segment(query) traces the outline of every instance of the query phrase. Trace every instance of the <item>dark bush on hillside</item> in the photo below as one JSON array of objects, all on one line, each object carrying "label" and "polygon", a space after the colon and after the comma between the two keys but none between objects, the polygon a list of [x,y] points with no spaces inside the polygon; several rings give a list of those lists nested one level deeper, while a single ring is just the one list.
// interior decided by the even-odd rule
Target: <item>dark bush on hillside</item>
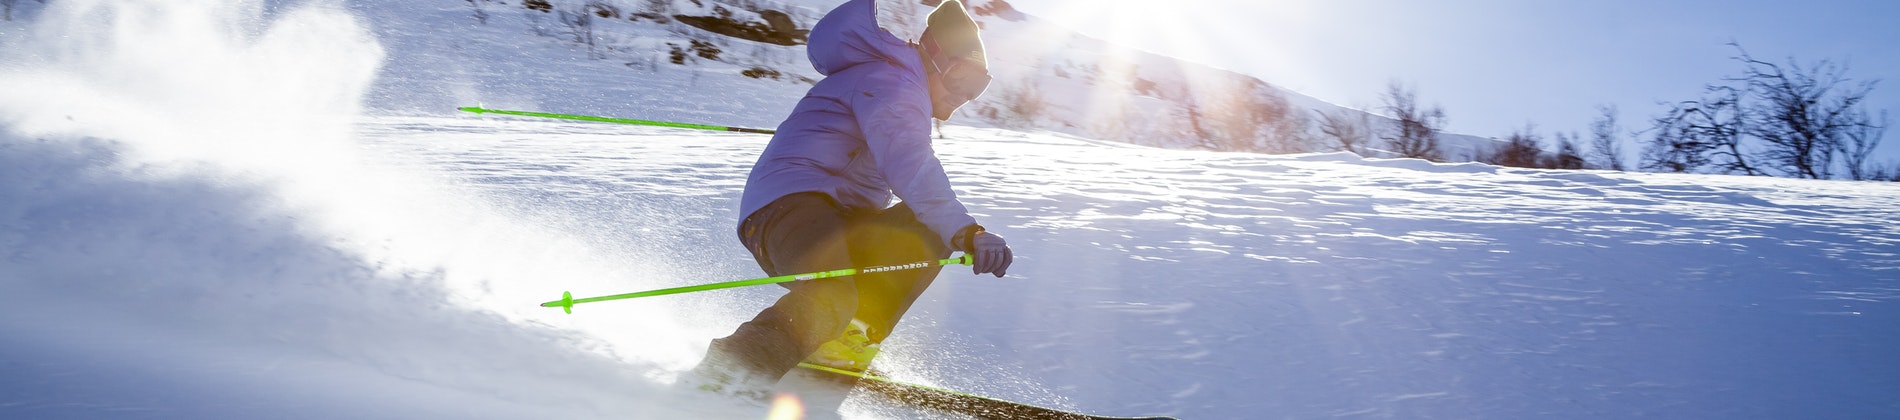
[{"label": "dark bush on hillside", "polygon": [[687,53],[677,45],[669,43],[668,46],[671,48],[669,54],[669,62],[678,65],[684,65],[687,58]]},{"label": "dark bush on hillside", "polygon": [[1421,107],[1417,101],[1416,91],[1395,80],[1388,85],[1387,93],[1383,94],[1384,109],[1394,121],[1393,130],[1382,136],[1389,151],[1396,153],[1403,157],[1439,161],[1443,161],[1444,157],[1439,147],[1438,134],[1445,124],[1446,116],[1442,108],[1435,106],[1428,108]]},{"label": "dark bush on hillside", "polygon": [[588,8],[592,8],[595,15],[600,17],[613,19],[619,17],[619,10],[610,5],[602,4],[590,4]]},{"label": "dark bush on hillside", "polygon": [[777,35],[782,34],[787,37],[788,41],[795,40],[802,43],[803,35],[799,31],[794,21],[791,16],[783,12],[775,10],[764,10],[759,11],[761,18],[765,20],[771,35]]},{"label": "dark bush on hillside", "polygon": [[788,46],[805,44],[809,30],[797,29],[796,24],[788,14],[774,10],[763,10],[758,12],[765,22],[750,21],[742,22],[735,19],[731,11],[722,6],[714,6],[715,16],[702,16],[674,15],[675,19],[690,26],[726,36],[754,41]]},{"label": "dark bush on hillside", "polygon": [[1589,168],[1576,142],[1576,136],[1557,132],[1555,142],[1559,150],[1555,153],[1548,153],[1542,147],[1541,136],[1535,133],[1535,128],[1528,126],[1522,130],[1513,132],[1507,139],[1505,143],[1486,150],[1478,150],[1472,158],[1474,161],[1502,166],[1529,168],[1577,170]]},{"label": "dark bush on hillside", "polygon": [[641,19],[645,19],[661,23],[669,23],[668,12],[672,7],[671,0],[645,0],[638,3],[636,11],[628,13],[630,20],[637,21]]},{"label": "dark bush on hillside", "polygon": [[1537,168],[1541,166],[1543,153],[1539,136],[1530,130],[1525,130],[1512,133],[1503,144],[1498,145],[1487,152],[1482,152],[1473,157],[1475,161],[1494,165],[1527,168]]},{"label": "dark bush on hillside", "polygon": [[540,11],[544,13],[550,13],[554,6],[546,0],[524,0],[522,4],[527,9]]},{"label": "dark bush on hillside", "polygon": [[1559,151],[1546,159],[1545,166],[1554,169],[1578,170],[1590,168],[1578,145],[1574,134],[1567,136],[1562,133],[1557,133],[1556,138]]},{"label": "dark bush on hillside", "polygon": [[708,42],[704,42],[697,40],[689,40],[691,45],[690,49],[698,56],[705,59],[717,61],[722,51],[715,45]]},{"label": "dark bush on hillside", "polygon": [[753,66],[753,68],[742,71],[742,75],[757,79],[770,78],[775,80],[779,80],[783,74],[774,69]]}]

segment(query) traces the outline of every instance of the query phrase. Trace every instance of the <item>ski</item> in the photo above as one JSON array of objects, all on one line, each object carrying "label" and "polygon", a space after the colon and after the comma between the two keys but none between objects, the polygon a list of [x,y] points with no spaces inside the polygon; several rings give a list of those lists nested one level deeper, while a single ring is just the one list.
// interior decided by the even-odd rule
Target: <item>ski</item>
[{"label": "ski", "polygon": [[909,405],[963,414],[985,419],[1051,419],[1074,420],[1175,420],[1170,417],[1147,416],[1143,417],[1118,417],[1093,415],[988,397],[928,386],[903,382],[875,375],[838,369],[809,363],[800,363],[799,367],[811,372],[819,373],[841,382],[852,383],[859,388],[876,393],[892,400]]}]

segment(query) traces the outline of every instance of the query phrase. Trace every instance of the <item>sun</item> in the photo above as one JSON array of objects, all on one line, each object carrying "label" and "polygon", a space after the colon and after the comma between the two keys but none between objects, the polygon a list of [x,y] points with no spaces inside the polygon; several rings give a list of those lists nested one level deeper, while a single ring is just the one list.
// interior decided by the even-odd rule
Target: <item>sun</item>
[{"label": "sun", "polygon": [[1193,0],[1184,1],[1084,0],[1018,0],[1022,3],[1031,3],[1049,11],[1035,14],[1039,17],[1080,33],[1112,43],[1150,51],[1164,51],[1193,46],[1201,30],[1196,28],[1197,16],[1202,12],[1197,8],[1180,6],[1204,3]]},{"label": "sun", "polygon": [[1256,57],[1268,61],[1303,43],[1318,43],[1326,40],[1297,39],[1289,29],[1309,26],[1311,20],[1319,17],[1314,0],[1241,1],[1221,0],[1006,0],[1030,15],[1078,33],[1114,44],[1165,56],[1206,63],[1225,57]]},{"label": "sun", "polygon": [[[1038,96],[1052,102],[1041,113],[1068,114],[1062,119],[1099,138],[1149,145],[1185,141],[1183,135],[1202,132],[1195,119],[1208,106],[1227,106],[1241,92],[1258,86],[1235,72],[1194,64],[1225,55],[1259,55],[1273,52],[1262,44],[1285,41],[1260,38],[1254,28],[1246,27],[1247,17],[1264,15],[1263,6],[1250,2],[1239,3],[1210,0],[1136,1],[1122,0],[1008,0],[1012,6],[1044,23],[995,34],[992,49],[1017,52],[1011,57],[1034,57],[1027,61],[1005,65],[1013,71],[1028,71]],[[1018,102],[1023,95],[997,99],[1005,103]],[[984,7],[988,2],[976,0],[974,7]],[[1147,138],[1159,133],[1170,133],[1160,138]],[[1015,90],[1032,89],[1019,84]]]}]

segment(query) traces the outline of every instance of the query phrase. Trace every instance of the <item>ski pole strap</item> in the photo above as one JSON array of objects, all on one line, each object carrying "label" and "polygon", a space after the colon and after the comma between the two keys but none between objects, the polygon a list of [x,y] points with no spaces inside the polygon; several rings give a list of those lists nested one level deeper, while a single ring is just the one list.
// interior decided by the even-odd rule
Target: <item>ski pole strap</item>
[{"label": "ski pole strap", "polygon": [[491,113],[496,114],[559,119],[639,125],[735,132],[763,134],[775,134],[774,130],[672,122],[629,119],[594,116],[503,110],[488,109],[480,107],[461,107],[457,110],[479,114]]},{"label": "ski pole strap", "polygon": [[572,314],[571,309],[575,304],[608,301],[695,292],[769,284],[848,276],[863,273],[874,273],[911,270],[948,265],[973,265],[973,258],[966,254],[953,258],[930,261],[922,261],[904,264],[854,268],[753,279],[654,290],[613,295],[576,299],[572,297],[571,292],[564,292],[561,300],[542,303],[542,307],[560,307],[566,313]]}]

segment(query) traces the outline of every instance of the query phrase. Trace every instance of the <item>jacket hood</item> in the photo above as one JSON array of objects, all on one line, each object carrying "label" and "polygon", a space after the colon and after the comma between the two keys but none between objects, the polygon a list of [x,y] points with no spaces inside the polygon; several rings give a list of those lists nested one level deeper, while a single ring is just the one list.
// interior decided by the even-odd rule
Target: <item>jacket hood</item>
[{"label": "jacket hood", "polygon": [[889,62],[902,68],[919,69],[921,64],[915,49],[907,42],[879,27],[875,0],[851,0],[831,11],[814,26],[808,37],[808,57],[816,71],[827,76],[859,64],[875,62]]}]

